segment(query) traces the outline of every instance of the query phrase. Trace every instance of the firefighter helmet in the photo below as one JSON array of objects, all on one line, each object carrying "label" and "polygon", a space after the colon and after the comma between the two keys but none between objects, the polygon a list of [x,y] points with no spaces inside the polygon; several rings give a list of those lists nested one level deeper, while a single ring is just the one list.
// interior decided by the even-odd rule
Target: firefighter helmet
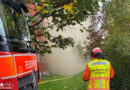
[{"label": "firefighter helmet", "polygon": [[94,48],[92,51],[92,57],[103,58],[103,52],[100,48],[96,47],[98,48]]}]

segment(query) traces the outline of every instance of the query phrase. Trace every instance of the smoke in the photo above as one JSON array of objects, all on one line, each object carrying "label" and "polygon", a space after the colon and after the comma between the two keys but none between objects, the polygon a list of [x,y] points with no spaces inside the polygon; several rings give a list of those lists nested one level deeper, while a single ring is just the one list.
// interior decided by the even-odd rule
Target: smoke
[{"label": "smoke", "polygon": [[81,57],[77,55],[77,51],[76,53],[73,48],[68,48],[64,50],[60,49],[53,49],[53,54],[51,55],[47,55],[46,58],[48,67],[51,72],[55,74],[62,75],[66,75],[68,76],[76,74],[80,72],[84,67],[82,60],[82,59]]},{"label": "smoke", "polygon": [[[86,37],[89,35],[88,32],[84,31],[85,32],[81,33],[80,30],[82,27],[82,26],[78,24],[74,26],[68,26],[65,31],[61,31],[57,32],[55,30],[51,30],[50,33],[54,36],[56,36],[60,34],[61,35],[65,37],[72,37],[74,40],[76,44],[75,43],[75,47],[68,47],[68,48],[64,50],[59,48],[53,48],[52,50],[52,54],[46,55],[45,56],[45,61],[47,65],[50,72],[54,74],[61,75],[70,76],[80,73],[78,72],[82,72],[84,70],[87,63],[87,57],[84,57],[84,55],[86,52],[86,48],[85,48],[86,46],[89,42]],[[91,24],[91,18],[89,18],[84,22],[82,23],[85,28],[87,29]]]}]

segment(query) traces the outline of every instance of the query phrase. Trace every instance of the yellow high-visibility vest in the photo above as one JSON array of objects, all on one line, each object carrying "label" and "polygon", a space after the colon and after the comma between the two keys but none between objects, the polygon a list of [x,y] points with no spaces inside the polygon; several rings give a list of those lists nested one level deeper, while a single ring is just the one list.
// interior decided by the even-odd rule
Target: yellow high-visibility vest
[{"label": "yellow high-visibility vest", "polygon": [[109,86],[110,76],[110,62],[106,60],[102,59],[97,59],[90,61],[88,64],[88,66],[90,70],[90,76],[88,84],[88,89],[86,90],[109,90]]}]

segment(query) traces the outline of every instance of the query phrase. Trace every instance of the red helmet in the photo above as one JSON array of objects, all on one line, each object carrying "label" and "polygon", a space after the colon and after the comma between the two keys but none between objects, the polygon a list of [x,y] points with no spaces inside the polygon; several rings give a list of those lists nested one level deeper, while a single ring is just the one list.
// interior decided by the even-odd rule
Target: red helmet
[{"label": "red helmet", "polygon": [[103,58],[103,53],[101,49],[97,47],[98,48],[94,48],[92,51],[92,57]]}]

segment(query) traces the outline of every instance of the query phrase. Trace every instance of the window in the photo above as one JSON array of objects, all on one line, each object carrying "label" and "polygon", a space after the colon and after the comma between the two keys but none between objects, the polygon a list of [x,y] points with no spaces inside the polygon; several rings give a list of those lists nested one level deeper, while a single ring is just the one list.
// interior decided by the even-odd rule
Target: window
[{"label": "window", "polygon": [[[1,28],[2,32],[0,32],[0,36],[1,35],[7,36],[6,37],[11,39],[11,40],[15,38],[16,40],[16,38],[19,39],[24,39],[26,41],[30,41],[30,35],[28,27],[25,20],[23,16],[23,14],[20,14],[13,9],[7,5],[0,2],[0,18],[1,16],[0,21],[0,27],[1,25],[0,30]],[[6,34],[6,35],[4,34],[5,32]]]}]

